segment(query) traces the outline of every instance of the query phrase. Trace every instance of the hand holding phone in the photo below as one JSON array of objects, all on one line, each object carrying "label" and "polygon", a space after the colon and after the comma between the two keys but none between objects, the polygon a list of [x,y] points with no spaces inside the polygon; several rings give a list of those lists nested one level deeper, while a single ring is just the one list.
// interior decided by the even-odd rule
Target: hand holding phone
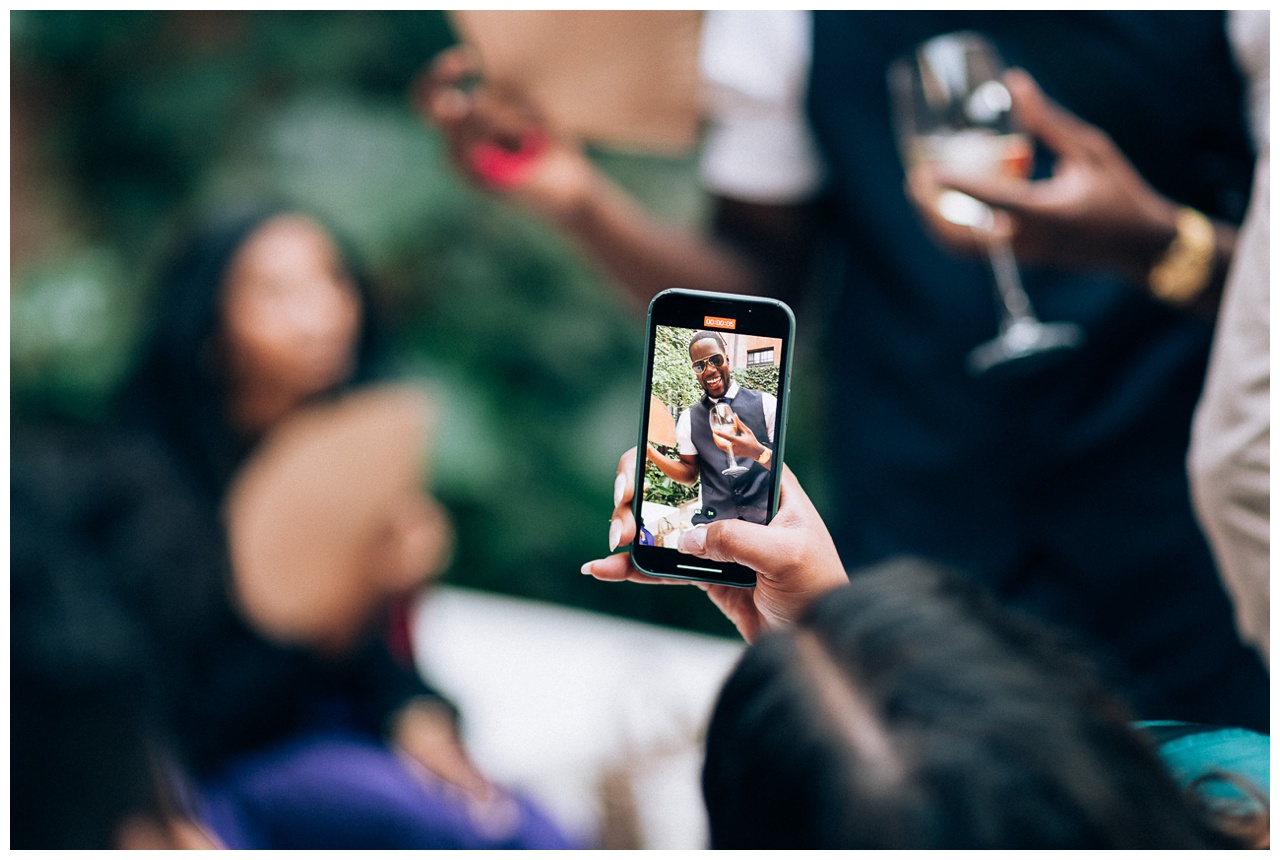
[{"label": "hand holding phone", "polygon": [[[656,576],[639,571],[626,551],[584,564],[581,572],[604,581],[628,581],[653,584],[692,584],[701,588],[749,643],[768,630],[792,623],[812,600],[827,591],[849,582],[826,526],[794,475],[784,465],[781,470],[779,508],[768,526],[730,519],[691,530],[681,536],[680,551],[692,557],[718,562],[735,562],[757,572],[756,587],[751,589]],[[615,486],[615,506],[610,528],[610,541],[613,547],[630,543],[637,533],[633,510],[637,453],[633,448],[620,458]]]},{"label": "hand holding phone", "polygon": [[712,563],[681,553],[678,546],[686,531],[725,519],[767,524],[776,509],[778,494],[777,467],[781,461],[785,432],[794,319],[786,304],[770,299],[685,290],[667,290],[655,297],[649,306],[640,439],[647,456],[637,462],[635,511],[637,530],[631,551],[637,569],[656,576],[749,587],[756,581],[753,569],[729,560]]}]

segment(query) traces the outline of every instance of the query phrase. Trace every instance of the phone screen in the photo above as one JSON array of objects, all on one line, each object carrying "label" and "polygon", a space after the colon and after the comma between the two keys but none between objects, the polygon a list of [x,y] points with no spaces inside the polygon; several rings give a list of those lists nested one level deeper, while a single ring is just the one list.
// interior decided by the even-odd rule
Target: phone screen
[{"label": "phone screen", "polygon": [[655,575],[747,586],[755,584],[755,572],[739,564],[706,561],[677,551],[680,535],[691,529],[728,518],[766,524],[776,510],[789,389],[789,365],[795,323],[788,307],[775,300],[671,289],[658,295],[650,305],[640,443],[637,452],[636,535],[631,555],[638,568]]}]

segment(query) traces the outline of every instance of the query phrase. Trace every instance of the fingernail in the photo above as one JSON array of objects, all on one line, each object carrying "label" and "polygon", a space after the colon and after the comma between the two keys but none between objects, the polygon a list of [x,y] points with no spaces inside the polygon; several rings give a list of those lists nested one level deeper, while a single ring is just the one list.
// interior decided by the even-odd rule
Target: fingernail
[{"label": "fingernail", "polygon": [[685,532],[681,536],[678,545],[679,551],[690,555],[701,556],[705,551],[706,539],[705,530],[701,528],[696,528]]},{"label": "fingernail", "polygon": [[625,483],[626,476],[619,473],[615,481],[613,499],[615,508],[621,504]]},{"label": "fingernail", "polygon": [[620,540],[622,525],[620,521],[612,519],[609,531],[609,544],[611,552],[617,549]]},{"label": "fingernail", "polygon": [[583,564],[579,572],[584,575],[591,575],[591,569],[594,563],[595,562],[588,562]]}]

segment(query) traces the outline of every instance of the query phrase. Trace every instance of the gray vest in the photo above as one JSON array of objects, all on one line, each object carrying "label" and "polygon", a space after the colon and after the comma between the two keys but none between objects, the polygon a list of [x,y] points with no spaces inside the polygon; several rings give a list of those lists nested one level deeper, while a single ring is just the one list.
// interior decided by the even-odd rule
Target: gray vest
[{"label": "gray vest", "polygon": [[[765,523],[769,499],[770,471],[752,460],[737,457],[739,464],[749,466],[749,471],[737,477],[724,476],[721,471],[729,466],[727,453],[716,446],[710,425],[711,399],[706,397],[690,407],[691,437],[697,452],[703,508],[692,516],[693,524],[702,524],[724,519],[741,519],[758,523]],[[734,411],[763,445],[770,447],[761,394],[757,391],[739,387],[738,395],[730,401]]]}]

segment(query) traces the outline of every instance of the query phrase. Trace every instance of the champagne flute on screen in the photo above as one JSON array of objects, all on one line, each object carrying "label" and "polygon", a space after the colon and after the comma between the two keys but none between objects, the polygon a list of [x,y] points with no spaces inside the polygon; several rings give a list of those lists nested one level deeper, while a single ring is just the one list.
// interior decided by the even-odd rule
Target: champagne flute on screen
[{"label": "champagne flute on screen", "polygon": [[[1004,67],[994,48],[978,34],[964,32],[942,35],[921,44],[910,55],[895,62],[888,70],[899,148],[908,169],[925,161],[944,165],[953,173],[975,176],[1006,175],[1023,178],[1030,172],[1033,144],[1028,135],[1018,129],[1011,118],[1011,96],[1000,80]],[[972,197],[950,189],[937,199],[938,212],[949,221],[972,228],[984,242],[992,270],[1001,317],[999,335],[971,351],[967,366],[978,375],[1001,363],[1051,350],[1076,347],[1084,341],[1084,330],[1072,323],[1045,323],[1039,320],[1022,285],[1019,270],[1008,240],[994,231],[995,216],[990,207]]]},{"label": "champagne flute on screen", "polygon": [[[717,427],[730,434],[736,434],[736,417],[730,405],[724,402],[717,402],[712,409],[710,418],[713,429]],[[749,471],[749,467],[738,464],[731,449],[726,452],[728,459],[729,467],[721,471],[723,475],[736,477]]]}]

